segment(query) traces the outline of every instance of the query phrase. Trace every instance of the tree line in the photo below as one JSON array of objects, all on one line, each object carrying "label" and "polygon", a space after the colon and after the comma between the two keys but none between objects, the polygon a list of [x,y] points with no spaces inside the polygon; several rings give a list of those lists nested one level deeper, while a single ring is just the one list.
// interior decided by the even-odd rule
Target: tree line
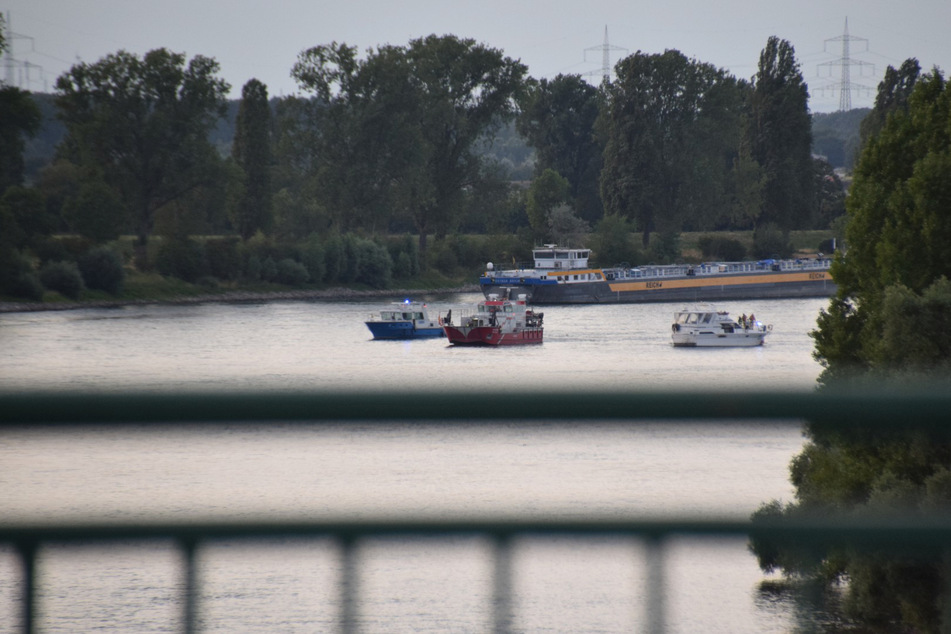
[{"label": "tree line", "polygon": [[[303,50],[291,70],[301,93],[280,99],[270,98],[266,86],[254,78],[243,86],[231,147],[222,153],[211,137],[227,110],[229,89],[214,59],[157,49],[139,57],[121,50],[93,63],[78,63],[56,80],[54,104],[65,135],[33,184],[24,184],[23,143],[38,127],[39,113],[29,93],[2,86],[0,133],[10,140],[0,151],[0,236],[5,252],[1,277],[4,293],[37,292],[29,277],[51,263],[65,270],[92,249],[113,250],[120,235],[134,235],[132,251],[115,253],[118,266],[196,280],[277,279],[322,283],[344,282],[333,259],[337,244],[350,244],[343,257],[378,263],[356,278],[378,285],[444,264],[476,265],[487,260],[523,259],[532,245],[542,242],[590,243],[603,264],[679,258],[678,237],[682,231],[752,230],[756,256],[788,254],[790,230],[826,227],[843,212],[843,191],[829,164],[812,158],[808,94],[791,44],[774,37],[767,40],[756,76],[746,81],[672,50],[659,54],[636,53],[618,62],[615,80],[594,87],[575,74],[535,80],[523,64],[484,44],[450,35],[419,38],[404,46],[386,45],[363,52],[339,42]],[[534,171],[528,181],[513,180],[513,165],[493,158],[492,145],[505,137],[499,131],[518,134],[534,152]],[[313,251],[324,251],[322,268]]]}]

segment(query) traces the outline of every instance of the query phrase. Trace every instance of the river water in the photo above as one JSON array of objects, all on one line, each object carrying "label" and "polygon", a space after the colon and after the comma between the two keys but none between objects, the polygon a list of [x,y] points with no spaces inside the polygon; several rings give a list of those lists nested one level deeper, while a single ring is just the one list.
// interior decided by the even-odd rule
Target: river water
[{"label": "river water", "polygon": [[[387,426],[262,424],[250,427],[51,431],[13,430],[0,433],[0,498],[4,521],[350,517],[524,514],[532,517],[610,515],[746,517],[765,500],[793,498],[787,466],[804,442],[797,426],[758,422],[722,426],[646,423],[628,427],[510,425],[503,422],[494,427],[396,423]],[[821,369],[812,358],[810,332],[826,299],[727,302],[718,306],[735,314],[752,312],[774,328],[765,346],[752,349],[690,350],[669,345],[673,304],[545,307],[545,344],[501,349],[453,348],[442,339],[401,342],[372,341],[363,322],[388,301],[306,302],[148,306],[0,315],[0,387],[4,390],[95,390],[480,389],[810,389]],[[316,542],[214,543],[199,551],[201,626],[207,632],[326,632],[336,627],[339,556],[334,543]],[[360,545],[360,627],[365,632],[484,632],[490,620],[491,574],[490,545],[477,538],[447,540],[369,541]],[[638,541],[519,539],[513,557],[515,628],[527,632],[626,632],[639,630],[645,621],[645,557]],[[178,555],[165,543],[109,548],[47,546],[39,560],[41,632],[160,632],[177,630],[181,581]],[[790,632],[814,628],[817,616],[802,613],[787,594],[774,592],[742,541],[674,540],[664,550],[667,620],[671,632]],[[15,622],[17,570],[10,551],[0,551],[0,632]],[[458,310],[480,299],[477,294],[425,297],[434,311]]]}]

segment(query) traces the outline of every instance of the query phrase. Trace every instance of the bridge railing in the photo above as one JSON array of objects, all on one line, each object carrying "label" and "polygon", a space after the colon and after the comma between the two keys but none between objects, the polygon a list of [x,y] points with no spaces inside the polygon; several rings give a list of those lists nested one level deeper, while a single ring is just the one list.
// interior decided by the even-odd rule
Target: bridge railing
[{"label": "bridge railing", "polygon": [[[0,394],[0,431],[25,428],[123,427],[148,425],[257,424],[267,421],[313,425],[349,421],[391,423],[395,420],[489,425],[529,420],[543,434],[545,422],[583,421],[628,425],[660,421],[670,424],[706,422],[715,425],[742,420],[786,421],[795,426],[806,420],[818,425],[862,425],[872,429],[914,424],[938,433],[951,433],[951,392],[923,387],[912,392],[883,389],[846,393],[782,392],[549,393],[495,392],[490,397],[471,392],[353,393],[166,394],[160,393],[39,394]],[[484,535],[494,543],[492,600],[488,609],[494,632],[509,632],[513,619],[510,548],[513,539],[522,536],[568,535],[585,537],[632,536],[642,539],[649,547],[646,608],[648,632],[666,632],[660,549],[669,538],[716,536],[769,538],[806,545],[834,540],[878,546],[899,544],[951,545],[951,515],[935,515],[927,517],[897,517],[810,518],[778,523],[679,517],[660,518],[628,517],[573,519],[542,519],[511,516],[431,520],[409,517],[352,521],[158,522],[131,524],[17,522],[16,518],[0,519],[0,543],[14,546],[22,566],[21,618],[18,626],[24,633],[37,631],[37,551],[46,544],[120,542],[161,538],[173,540],[182,552],[185,577],[180,630],[198,632],[199,594],[195,554],[205,545],[220,539],[287,537],[331,537],[340,543],[343,561],[339,590],[339,632],[358,632],[359,585],[355,549],[360,540],[383,536]]]}]

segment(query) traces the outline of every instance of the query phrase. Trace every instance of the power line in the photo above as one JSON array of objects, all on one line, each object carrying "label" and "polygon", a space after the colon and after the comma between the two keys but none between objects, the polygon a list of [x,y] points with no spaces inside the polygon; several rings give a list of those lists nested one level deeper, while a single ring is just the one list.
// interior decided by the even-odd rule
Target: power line
[{"label": "power line", "polygon": [[828,68],[830,77],[833,68],[837,66],[841,67],[841,75],[838,83],[826,86],[819,90],[825,90],[838,91],[840,96],[839,105],[839,111],[848,111],[852,109],[851,94],[853,89],[870,94],[875,90],[870,86],[851,82],[851,67],[856,66],[863,69],[860,74],[864,74],[864,69],[871,67],[871,73],[875,74],[874,64],[852,58],[851,42],[865,42],[865,50],[859,52],[868,52],[868,39],[850,35],[848,31],[848,18],[846,17],[843,35],[825,40],[826,47],[830,42],[841,42],[841,55],[839,59],[818,64],[817,72],[821,78],[822,68]]}]

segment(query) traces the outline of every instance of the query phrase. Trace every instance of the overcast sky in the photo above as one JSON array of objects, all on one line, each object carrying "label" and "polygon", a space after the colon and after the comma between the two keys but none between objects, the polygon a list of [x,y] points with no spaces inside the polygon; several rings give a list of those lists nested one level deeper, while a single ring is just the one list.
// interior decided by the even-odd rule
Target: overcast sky
[{"label": "overcast sky", "polygon": [[0,7],[12,30],[13,58],[20,63],[15,69],[2,68],[0,78],[33,91],[52,91],[56,78],[78,61],[91,63],[121,49],[140,55],[159,46],[190,56],[200,54],[217,59],[236,99],[246,81],[254,77],[267,84],[271,96],[290,95],[299,90],[288,74],[300,51],[337,40],[364,50],[384,44],[403,45],[420,36],[449,34],[474,39],[526,64],[532,76],[551,78],[559,74],[589,74],[593,83],[600,81],[606,28],[611,66],[621,57],[639,50],[651,54],[673,49],[747,79],[755,74],[759,53],[773,34],[792,43],[811,94],[810,110],[825,113],[839,108],[842,73],[842,36],[848,19],[852,107],[872,106],[875,89],[887,65],[898,66],[907,58],[916,57],[926,71],[936,65],[946,72],[951,66],[951,0],[694,0],[642,2],[611,0],[336,0],[279,0],[268,3],[249,0],[0,0]]}]

